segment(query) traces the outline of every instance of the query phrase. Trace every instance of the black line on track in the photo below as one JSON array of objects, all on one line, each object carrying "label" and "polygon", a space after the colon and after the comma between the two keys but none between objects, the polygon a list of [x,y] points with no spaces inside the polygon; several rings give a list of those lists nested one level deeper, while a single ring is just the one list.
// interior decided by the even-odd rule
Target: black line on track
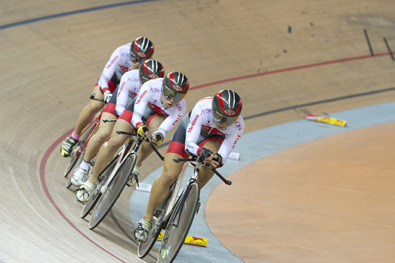
[{"label": "black line on track", "polygon": [[[297,105],[282,108],[264,112],[257,114],[244,117],[243,116],[244,120],[247,120],[255,118],[272,114],[289,110],[293,110],[298,108],[316,105],[332,102],[348,99],[353,98],[372,95],[375,94],[386,92],[395,91],[395,87],[390,87],[392,88],[389,88],[373,91],[362,93],[345,96],[330,99],[324,100],[308,103]],[[170,141],[168,141],[163,143],[157,147],[159,149],[165,147],[167,147]]]},{"label": "black line on track", "polygon": [[368,34],[366,30],[367,29],[364,29],[364,33],[366,38],[369,49],[372,57],[374,57],[374,55],[371,44],[369,39]]},{"label": "black line on track", "polygon": [[394,56],[388,43],[386,38],[384,36],[383,39],[391,56],[392,60],[395,60],[394,57]]},{"label": "black line on track", "polygon": [[244,120],[246,120],[271,114],[281,112],[298,108],[316,105],[321,104],[338,101],[353,98],[371,95],[384,92],[395,91],[395,87],[390,87],[392,88],[388,88],[380,90],[373,91],[362,93],[345,96],[324,100],[308,103],[286,107],[274,110],[261,113],[245,117]]}]

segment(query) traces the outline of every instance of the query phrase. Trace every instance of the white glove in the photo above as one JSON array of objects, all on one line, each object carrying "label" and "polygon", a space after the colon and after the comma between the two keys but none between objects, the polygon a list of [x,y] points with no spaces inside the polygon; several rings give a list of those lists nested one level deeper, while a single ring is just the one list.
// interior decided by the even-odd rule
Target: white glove
[{"label": "white glove", "polygon": [[104,92],[104,100],[107,104],[111,99],[112,95],[110,91],[108,90]]}]

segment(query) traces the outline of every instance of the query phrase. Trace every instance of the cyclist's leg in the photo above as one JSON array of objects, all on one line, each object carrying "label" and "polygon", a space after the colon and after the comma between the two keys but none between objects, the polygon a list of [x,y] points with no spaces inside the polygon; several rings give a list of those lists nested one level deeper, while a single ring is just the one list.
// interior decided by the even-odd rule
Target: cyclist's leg
[{"label": "cyclist's leg", "polygon": [[172,153],[166,153],[164,163],[164,168],[161,175],[154,181],[151,191],[147,208],[146,212],[143,219],[148,220],[152,222],[155,209],[159,206],[166,197],[168,193],[168,190],[173,182],[175,181],[181,172],[183,167],[183,162],[177,163],[172,160],[175,158],[184,158],[178,154]]},{"label": "cyclist's leg", "polygon": [[[166,116],[164,115],[155,115],[147,121],[147,125],[149,129],[149,138],[151,138],[153,132],[155,132],[166,118]],[[141,167],[141,166],[143,162],[153,151],[152,147],[148,144],[146,143],[141,145],[139,152],[139,157],[136,164],[137,167]]]},{"label": "cyclist's leg", "polygon": [[[104,106],[104,102],[99,101],[95,100],[90,100],[88,105],[85,106],[82,110],[80,114],[76,125],[74,130],[74,134],[79,135],[86,126],[92,121],[95,116]],[[99,99],[103,99],[104,97],[98,85],[96,85],[93,90],[94,91],[91,92],[95,94],[95,98]]]},{"label": "cyclist's leg", "polygon": [[116,133],[117,130],[128,132],[132,132],[133,128],[130,123],[120,118],[116,123],[113,128],[110,140],[106,143],[101,146],[97,156],[96,162],[93,168],[92,174],[89,180],[91,183],[96,184],[98,177],[100,173],[107,165],[113,158],[116,152],[129,137],[128,135],[121,135]]},{"label": "cyclist's leg", "polygon": [[112,120],[117,119],[117,117],[112,114],[106,112],[102,112],[101,120],[98,131],[92,136],[88,143],[84,158],[85,161],[90,162],[100,149],[101,145],[108,139],[112,132],[114,125],[115,127],[115,122],[106,122],[106,123],[102,121],[103,119]]},{"label": "cyclist's leg", "polygon": [[[203,166],[199,173],[199,175],[197,181],[201,189],[202,188],[203,188],[212,177],[213,177],[214,173],[209,167],[205,166]],[[221,145],[222,144],[218,141],[219,140],[213,139],[217,137],[209,137],[205,143],[204,142],[203,147],[208,149],[212,151],[213,153],[217,153]]]}]

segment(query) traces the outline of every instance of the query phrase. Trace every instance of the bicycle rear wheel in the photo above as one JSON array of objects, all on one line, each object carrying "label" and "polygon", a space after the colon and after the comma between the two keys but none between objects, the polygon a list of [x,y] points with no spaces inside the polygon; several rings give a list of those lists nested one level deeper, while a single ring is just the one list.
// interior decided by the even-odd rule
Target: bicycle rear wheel
[{"label": "bicycle rear wheel", "polygon": [[164,236],[159,250],[157,263],[162,263],[173,262],[180,250],[183,244],[188,233],[194,218],[198,205],[199,200],[200,188],[197,182],[194,182],[186,188],[184,198],[180,200],[179,204],[175,208],[166,227]]},{"label": "bicycle rear wheel", "polygon": [[129,154],[122,163],[117,171],[115,176],[109,186],[101,196],[93,212],[90,220],[88,226],[91,230],[101,223],[101,222],[113,206],[122,192],[129,179],[131,175],[136,162],[136,154]]},{"label": "bicycle rear wheel", "polygon": [[100,190],[103,185],[107,180],[117,163],[117,161],[119,157],[119,155],[117,155],[107,166],[102,172],[99,176],[99,180],[98,184],[97,184],[92,196],[85,204],[81,212],[81,218],[85,218],[91,211],[94,207],[99,199],[101,195],[101,191]]},{"label": "bicycle rear wheel", "polygon": [[[77,159],[77,154],[73,154],[73,157],[71,158],[76,158],[76,160],[75,160],[72,168],[74,169],[73,173],[71,173],[68,177],[68,179],[66,183],[66,188],[69,188],[72,184],[71,179],[75,171],[74,167],[75,168],[78,167],[81,163],[84,157],[85,151],[87,149],[84,149],[80,154],[78,158]],[[79,149],[78,147],[77,152]]]}]

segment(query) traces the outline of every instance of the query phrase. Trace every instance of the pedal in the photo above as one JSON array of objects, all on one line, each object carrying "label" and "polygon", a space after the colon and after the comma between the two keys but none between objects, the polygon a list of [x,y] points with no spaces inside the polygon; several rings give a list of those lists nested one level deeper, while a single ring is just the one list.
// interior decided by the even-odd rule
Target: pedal
[{"label": "pedal", "polygon": [[137,174],[135,174],[133,173],[131,177],[130,175],[130,177],[126,184],[127,184],[128,187],[132,187],[133,185],[133,179],[134,179],[137,185],[137,187],[139,187],[139,183]]},{"label": "pedal", "polygon": [[197,206],[196,213],[197,214],[198,214],[201,204],[199,199]]}]

